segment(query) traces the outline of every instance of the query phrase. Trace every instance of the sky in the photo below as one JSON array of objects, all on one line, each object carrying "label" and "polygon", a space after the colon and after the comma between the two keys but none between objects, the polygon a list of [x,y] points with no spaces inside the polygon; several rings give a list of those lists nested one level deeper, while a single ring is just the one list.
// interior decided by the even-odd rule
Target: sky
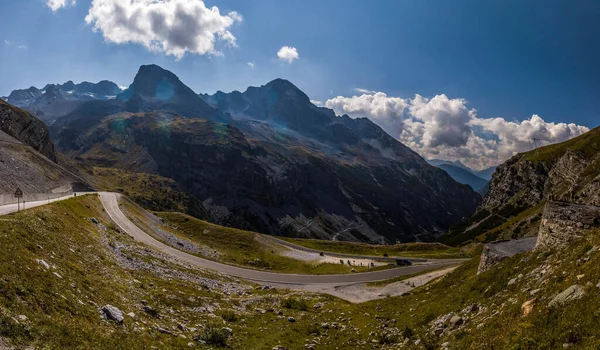
[{"label": "sky", "polygon": [[263,0],[259,1],[137,0],[0,0],[0,97],[13,90],[52,83],[110,80],[122,86],[130,85],[140,65],[154,63],[172,71],[197,93],[239,90],[262,85],[275,78],[287,78],[311,97],[314,102],[355,118],[367,116],[392,135],[425,157],[458,160],[476,169],[498,164],[516,153],[531,150],[533,138],[539,144],[559,143],[598,125],[600,78],[600,1],[472,0],[381,0],[368,2],[353,0]]}]

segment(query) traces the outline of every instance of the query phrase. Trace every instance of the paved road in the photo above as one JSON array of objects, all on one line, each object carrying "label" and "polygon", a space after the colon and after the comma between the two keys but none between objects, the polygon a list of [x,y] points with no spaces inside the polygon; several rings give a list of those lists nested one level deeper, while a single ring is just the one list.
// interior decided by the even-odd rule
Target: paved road
[{"label": "paved road", "polygon": [[491,243],[487,245],[490,250],[499,255],[508,257],[524,252],[529,251],[534,249],[537,241],[537,236],[533,237],[529,237],[507,241],[500,242],[496,243]]},{"label": "paved road", "polygon": [[[408,257],[396,256],[382,257],[384,256],[360,255],[339,253],[323,251],[317,250],[299,245],[295,244],[279,238],[265,235],[264,238],[271,241],[276,243],[282,245],[298,250],[319,254],[322,252],[328,256],[345,258],[366,259],[389,262],[394,264],[396,259],[404,259],[409,260],[413,262],[426,262],[431,260],[429,259]],[[462,262],[469,259],[456,259],[456,262]]]},{"label": "paved road", "polygon": [[456,264],[458,260],[440,260],[434,263],[425,265],[417,265],[370,272],[333,275],[307,275],[276,273],[248,269],[221,263],[205,259],[186,253],[156,240],[144,232],[128,219],[119,208],[118,200],[120,195],[115,193],[101,192],[100,198],[104,207],[111,218],[121,229],[138,241],[154,248],[177,259],[199,267],[216,271],[232,276],[260,282],[303,285],[313,285],[317,284],[326,285],[338,285],[385,280],[404,275],[412,274],[432,269],[432,267],[441,267]]},{"label": "paved road", "polygon": [[[45,205],[57,201],[68,199],[73,197],[73,195],[69,195],[67,196],[61,197],[53,199],[31,202],[26,202],[25,204],[21,203],[20,206],[21,210],[25,209],[29,209],[40,206]],[[10,204],[8,205],[0,206],[0,215],[4,215],[12,213],[18,211],[17,204]]]}]

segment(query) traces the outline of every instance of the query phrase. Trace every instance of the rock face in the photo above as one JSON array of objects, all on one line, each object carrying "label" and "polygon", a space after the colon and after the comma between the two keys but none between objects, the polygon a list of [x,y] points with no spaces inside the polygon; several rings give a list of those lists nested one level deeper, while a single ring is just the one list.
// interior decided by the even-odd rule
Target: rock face
[{"label": "rock face", "polygon": [[191,92],[175,75],[156,66],[142,66],[131,87],[116,100],[88,102],[73,113],[56,121],[51,129],[59,148],[70,156],[86,160],[89,164],[155,174],[175,180],[183,190],[202,202],[207,219],[216,223],[272,234],[369,242],[431,240],[465,216],[471,215],[481,198],[467,186],[456,183],[443,171],[434,167],[367,119],[352,119],[347,116],[338,117],[330,110],[314,106],[305,94],[287,80],[277,79],[261,87],[250,87],[246,92],[220,93],[203,98]]},{"label": "rock face", "polygon": [[585,205],[572,204],[559,202],[548,202],[544,210],[537,241],[536,248],[558,247],[562,247],[579,238],[588,230],[600,227],[600,207]]},{"label": "rock face", "polygon": [[537,239],[535,236],[522,239],[495,243],[484,245],[477,274],[482,273],[506,258],[514,255],[534,249]]},{"label": "rock face", "polygon": [[595,205],[600,205],[600,169],[596,165],[600,158],[600,128],[596,128],[583,135],[562,143],[539,148],[530,152],[520,154],[515,156],[505,163],[498,167],[493,177],[488,194],[485,196],[482,207],[490,209],[502,210],[510,206],[518,208],[531,206],[545,199]]},{"label": "rock face", "polygon": [[0,131],[33,148],[49,159],[55,162],[57,158],[54,145],[51,141],[47,127],[44,123],[27,112],[0,100]]},{"label": "rock face", "polygon": [[[459,229],[452,231],[448,238],[455,245],[476,237],[482,238],[484,233],[499,234],[493,231],[509,219],[517,216],[526,210],[545,201],[555,201],[600,206],[600,135],[600,128],[596,128],[584,134],[565,142],[547,146],[525,153],[518,154],[497,168],[490,183],[488,191],[483,200],[483,204],[471,218],[458,225]],[[512,227],[515,231],[513,236],[521,237],[537,228],[538,217],[521,217]],[[541,210],[541,205],[535,210]]]}]

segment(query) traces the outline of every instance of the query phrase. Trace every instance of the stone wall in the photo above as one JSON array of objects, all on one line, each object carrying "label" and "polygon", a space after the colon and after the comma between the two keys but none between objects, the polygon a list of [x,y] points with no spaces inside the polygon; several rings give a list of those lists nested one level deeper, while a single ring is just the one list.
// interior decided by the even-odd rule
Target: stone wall
[{"label": "stone wall", "polygon": [[561,247],[581,237],[587,231],[600,227],[600,207],[560,202],[548,202],[545,207],[541,222],[536,248],[542,249],[548,247]]}]

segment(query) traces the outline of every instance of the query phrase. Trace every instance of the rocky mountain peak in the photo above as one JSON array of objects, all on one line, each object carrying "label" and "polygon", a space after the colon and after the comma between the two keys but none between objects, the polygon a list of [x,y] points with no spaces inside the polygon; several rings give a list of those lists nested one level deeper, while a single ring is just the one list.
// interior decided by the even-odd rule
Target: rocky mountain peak
[{"label": "rocky mountain peak", "polygon": [[228,118],[225,114],[212,107],[191,89],[182,82],[175,74],[156,65],[142,65],[132,83],[127,90],[118,95],[118,99],[125,102],[125,110],[131,112],[147,112],[155,110],[162,110],[171,111],[190,118],[203,118],[220,121],[226,121]]}]

